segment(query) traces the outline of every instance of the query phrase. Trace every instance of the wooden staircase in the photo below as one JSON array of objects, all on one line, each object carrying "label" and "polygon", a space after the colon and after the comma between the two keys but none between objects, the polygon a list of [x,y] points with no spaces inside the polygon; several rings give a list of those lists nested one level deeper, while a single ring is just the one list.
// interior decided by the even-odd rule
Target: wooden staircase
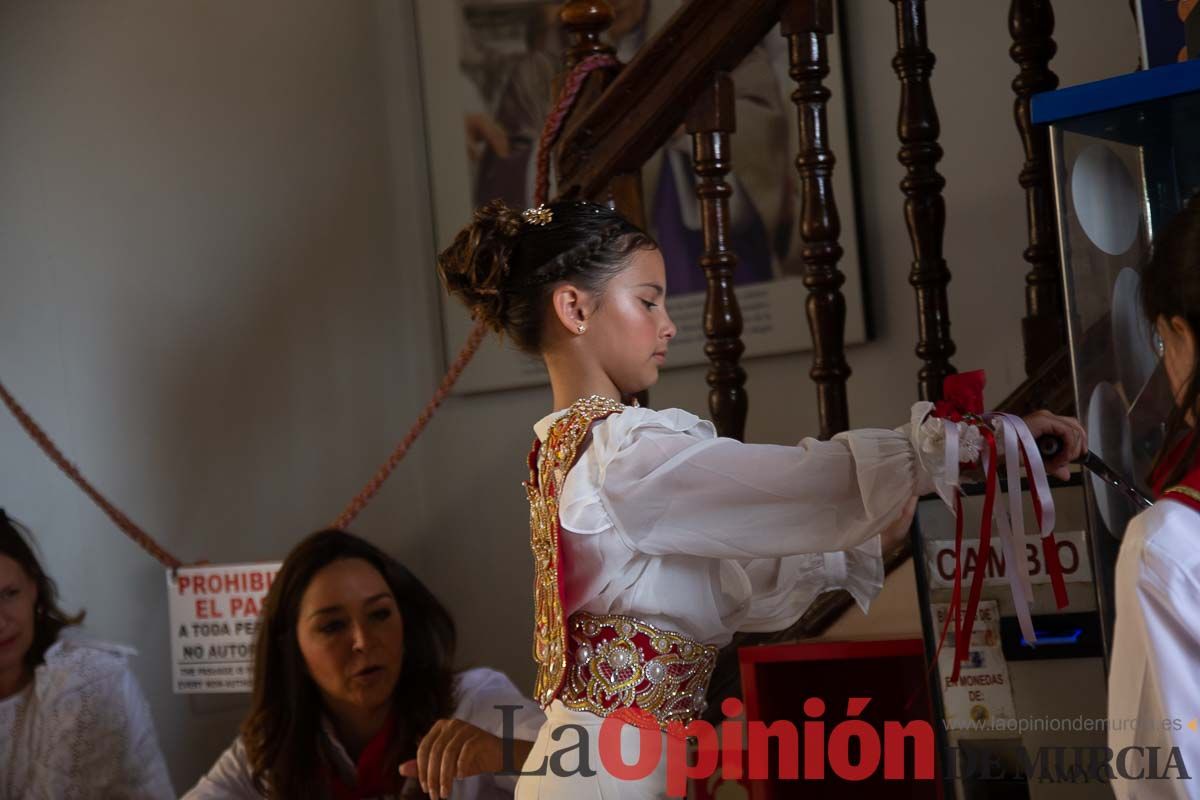
[{"label": "wooden staircase", "polygon": [[[683,125],[692,138],[694,168],[705,246],[699,265],[707,279],[705,324],[710,416],[722,435],[742,438],[748,408],[742,354],[742,321],[732,281],[738,258],[729,245],[730,141],[736,130],[731,72],[777,24],[787,41],[800,144],[795,163],[800,181],[799,229],[807,299],[805,309],[814,347],[809,374],[817,390],[820,435],[825,439],[849,427],[845,384],[851,372],[845,355],[839,212],[831,178],[837,162],[827,137],[828,39],[834,35],[835,0],[689,0],[645,43],[630,62],[590,74],[555,148],[557,196],[607,202],[637,223],[645,225],[640,169]],[[1029,378],[998,407],[1019,415],[1039,407],[1070,414],[1074,404],[1064,322],[1047,134],[1030,124],[1029,98],[1058,84],[1048,64],[1055,51],[1053,11],[1049,0],[1010,0],[1011,56],[1020,69],[1013,81],[1015,122],[1027,156],[1018,180],[1026,195],[1029,246],[1023,251],[1027,316],[1021,321]],[[916,392],[921,399],[938,400],[944,376],[954,372],[947,287],[952,275],[942,253],[945,218],[939,120],[929,80],[936,60],[928,45],[926,0],[890,0],[895,14],[897,50],[892,64],[899,83],[897,157],[906,170],[897,199],[905,218],[913,254],[909,273],[918,321]],[[712,685],[710,709],[737,687],[736,647],[750,643],[812,637],[821,634],[853,604],[847,592],[822,595],[797,624],[774,635],[741,636],[724,652]],[[614,54],[604,37],[614,15],[605,0],[568,0],[559,14],[568,38],[566,69],[596,53]],[[907,547],[884,556],[889,572],[911,556]]]}]

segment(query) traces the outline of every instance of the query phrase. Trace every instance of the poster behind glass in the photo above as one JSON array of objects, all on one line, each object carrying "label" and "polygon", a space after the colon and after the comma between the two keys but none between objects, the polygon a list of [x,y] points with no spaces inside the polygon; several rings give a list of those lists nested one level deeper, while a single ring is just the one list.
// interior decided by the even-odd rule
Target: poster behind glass
[{"label": "poster behind glass", "polygon": [[[444,244],[469,217],[470,209],[498,197],[518,209],[532,205],[537,143],[566,45],[558,20],[560,1],[460,0],[451,4],[431,1],[417,3],[439,244]],[[785,40],[776,29],[733,71],[737,124],[732,143],[731,243],[739,259],[735,274],[748,357],[808,349],[812,345],[805,315],[798,227],[799,181],[793,162],[799,145]],[[698,264],[702,248],[701,220],[691,162],[691,137],[681,130],[645,164],[642,173],[647,221],[665,257],[672,314],[680,330],[672,346],[670,366],[704,363],[702,317],[706,282]],[[842,223],[840,268],[846,274],[847,344],[866,341],[846,117],[837,42],[830,41],[830,140],[837,157],[835,191]],[[609,36],[622,62],[628,62],[650,35],[678,8],[678,0],[616,0]],[[491,342],[459,384],[466,392],[544,382],[542,366]],[[465,314],[450,302],[443,309],[449,359],[470,328]]]}]

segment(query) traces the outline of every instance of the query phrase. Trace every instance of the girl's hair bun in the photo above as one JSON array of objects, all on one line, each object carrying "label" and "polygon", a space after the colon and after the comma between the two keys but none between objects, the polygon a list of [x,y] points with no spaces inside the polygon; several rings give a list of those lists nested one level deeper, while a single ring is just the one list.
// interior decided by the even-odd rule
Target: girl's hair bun
[{"label": "girl's hair bun", "polygon": [[521,229],[522,217],[521,212],[496,199],[474,211],[473,221],[459,232],[450,246],[438,255],[438,270],[447,291],[466,305],[476,320],[483,321],[494,331],[501,332],[505,325],[505,290],[511,272],[510,259]]}]

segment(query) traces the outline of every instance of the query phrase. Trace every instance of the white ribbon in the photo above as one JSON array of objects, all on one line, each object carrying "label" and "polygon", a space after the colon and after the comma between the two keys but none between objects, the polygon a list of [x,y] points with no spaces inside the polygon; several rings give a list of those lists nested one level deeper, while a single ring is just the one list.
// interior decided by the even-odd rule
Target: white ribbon
[{"label": "white ribbon", "polygon": [[1051,536],[1055,528],[1055,513],[1047,476],[1035,439],[1022,418],[1014,415],[1003,413],[985,414],[985,419],[996,417],[1002,418],[1014,428],[1020,440],[1021,448],[1026,452],[1030,471],[1029,480],[1041,501],[1041,519],[1040,532],[1043,537]]},{"label": "white ribbon", "polygon": [[946,483],[956,491],[959,487],[959,452],[960,454],[958,423],[948,419],[943,419],[944,445],[944,470]]},{"label": "white ribbon", "polygon": [[1020,629],[1026,642],[1032,644],[1036,643],[1036,635],[1031,618],[1032,592],[1028,590],[1019,576],[1024,572],[1027,565],[1024,542],[1014,537],[1008,523],[1008,515],[998,503],[994,508],[994,519],[997,531],[1000,535],[1011,591]]},{"label": "white ribbon", "polygon": [[[1006,456],[1006,463],[1008,510],[1008,520],[1011,526],[1012,545],[1014,552],[1020,553],[1021,557],[1013,563],[1010,575],[1010,582],[1019,582],[1024,592],[1025,597],[1031,599],[1033,595],[1032,582],[1029,573],[1027,560],[1024,556],[1025,542],[1024,519],[1020,484],[1021,454],[1023,447],[1019,442],[1019,427],[1025,427],[1023,421],[1019,417],[1003,414],[996,414],[991,421],[993,425],[999,425],[1003,437]],[[1040,456],[1035,451],[1034,456],[1040,460]],[[1014,601],[1017,596],[1014,583]]]},{"label": "white ribbon", "polygon": [[[1030,614],[1033,595],[1032,582],[1025,553],[1024,519],[1021,500],[1020,477],[1021,457],[1023,453],[1029,469],[1028,479],[1040,502],[1041,511],[1040,532],[1043,539],[1053,532],[1055,523],[1054,504],[1044,466],[1035,439],[1022,418],[1004,413],[992,413],[984,415],[984,419],[999,426],[1004,440],[1009,503],[1007,509],[997,516],[997,525],[1006,544],[1006,563],[1010,565],[1009,581],[1022,635],[1029,644],[1036,644],[1036,638]],[[998,503],[995,508],[1000,511],[1002,507]]]}]

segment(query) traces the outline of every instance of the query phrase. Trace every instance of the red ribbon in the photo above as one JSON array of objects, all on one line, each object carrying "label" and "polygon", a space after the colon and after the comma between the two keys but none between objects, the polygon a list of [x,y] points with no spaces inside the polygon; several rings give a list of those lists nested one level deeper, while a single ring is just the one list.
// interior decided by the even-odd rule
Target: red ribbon
[{"label": "red ribbon", "polygon": [[[1057,543],[1052,531],[1042,538],[1043,557],[1051,582],[1057,608],[1061,610],[1068,605],[1068,598],[1064,572],[1059,559]],[[1032,504],[1040,531],[1043,519],[1042,504],[1032,478],[1029,481]],[[1020,446],[1020,452],[1027,476],[1032,476],[1030,465],[1030,457],[1024,446]]]},{"label": "red ribbon", "polygon": [[987,555],[990,551],[992,509],[994,505],[998,482],[996,478],[997,458],[994,434],[985,426],[981,426],[980,431],[985,440],[989,455],[988,461],[986,489],[978,552],[965,612],[962,607],[963,560],[962,555],[963,531],[963,511],[960,494],[956,486],[953,491],[955,504],[955,562],[952,594],[935,655],[935,662],[942,649],[952,619],[955,626],[954,648],[955,654],[951,677],[951,682],[958,682],[962,662],[968,660],[970,641],[986,574]]},{"label": "red ribbon", "polygon": [[[961,629],[956,624],[955,659],[951,679],[953,683],[958,681],[961,663],[969,658],[969,645],[985,579],[987,562],[990,554],[991,524],[998,482],[996,473],[997,469],[997,455],[994,434],[985,424],[978,427],[985,440],[988,452],[985,499],[983,508],[977,557],[969,595]],[[960,570],[956,570],[956,574],[960,574]]]},{"label": "red ribbon", "polygon": [[[962,563],[963,523],[963,510],[961,500],[961,495],[957,487],[952,487],[955,509],[955,527],[954,572],[951,598],[935,652],[934,663],[929,666],[931,671],[936,665],[952,621],[955,626],[955,651],[957,656],[957,640],[961,638],[961,627],[959,619],[959,613],[961,606]],[[954,669],[957,674],[957,658]]]},{"label": "red ribbon", "polygon": [[[954,649],[955,653],[952,680],[957,682],[961,662],[969,656],[969,644],[974,617],[973,613],[964,631],[964,621],[961,617],[962,605],[964,515],[959,488],[955,485],[952,490],[954,500],[955,522],[955,544],[954,577],[951,598],[935,654],[935,664],[943,647],[952,620],[955,628]],[[935,402],[933,415],[952,423],[958,423],[969,417],[977,417],[983,413],[983,390],[986,383],[986,373],[981,370],[949,375],[943,380],[943,398]],[[988,485],[988,501],[994,500],[992,485]],[[990,513],[985,519],[990,541]],[[977,564],[976,577],[983,575]],[[994,454],[989,464],[994,470]],[[982,549],[983,539],[982,535],[980,552],[988,552]]]}]

